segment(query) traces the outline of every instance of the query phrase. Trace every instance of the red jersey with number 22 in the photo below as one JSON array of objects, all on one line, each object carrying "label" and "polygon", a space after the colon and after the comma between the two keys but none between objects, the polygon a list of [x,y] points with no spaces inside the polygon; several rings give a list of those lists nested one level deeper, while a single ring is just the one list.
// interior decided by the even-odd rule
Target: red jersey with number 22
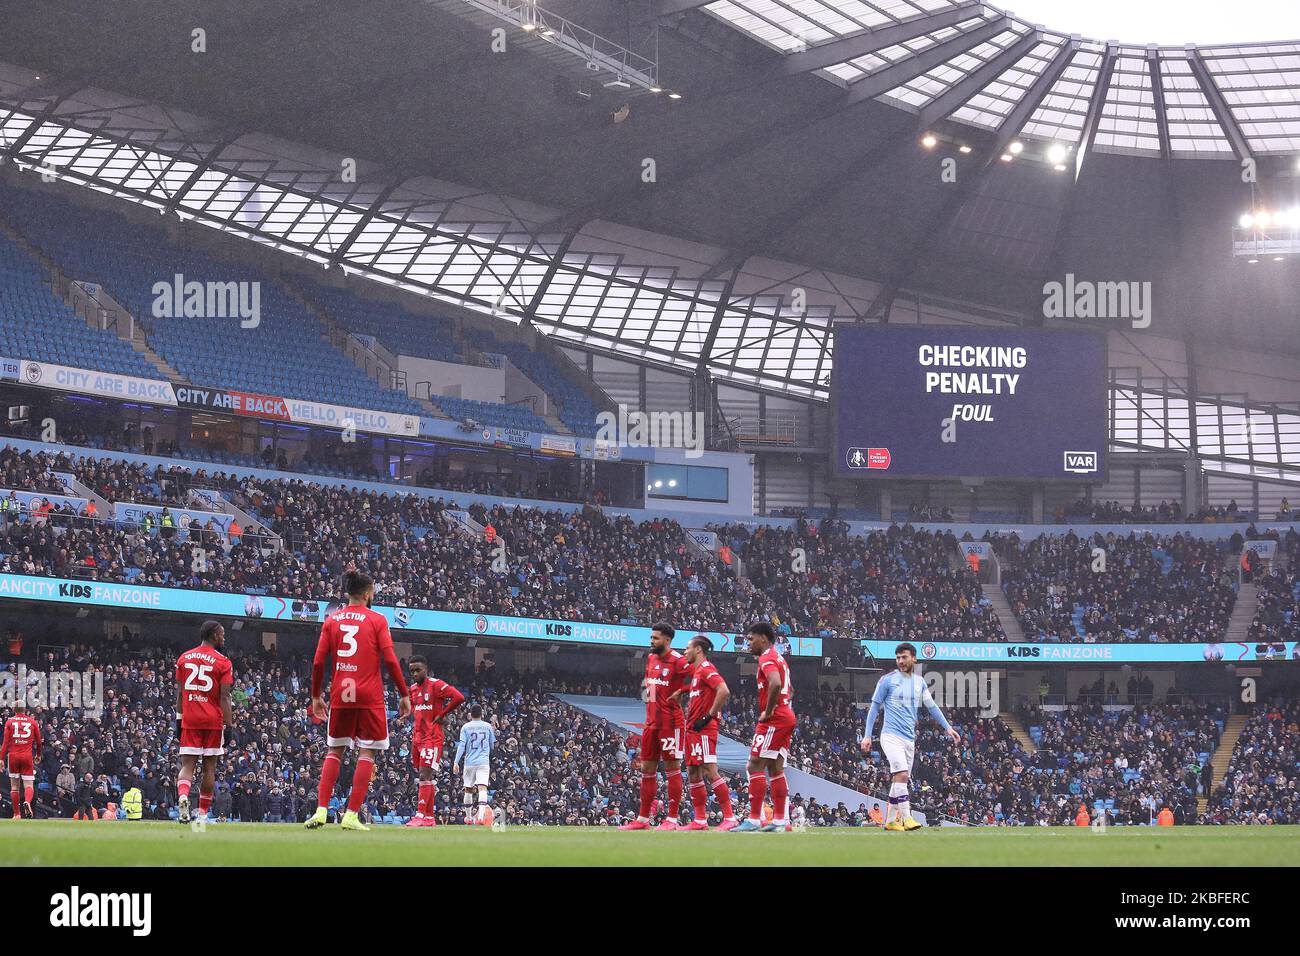
[{"label": "red jersey with number 22", "polygon": [[792,697],[792,689],[788,664],[774,647],[770,647],[759,657],[756,679],[759,701],[759,715],[766,713],[769,701],[768,694],[772,692],[778,694],[778,701],[772,716],[771,723],[794,723],[796,718],[791,705]]},{"label": "red jersey with number 22", "polygon": [[716,700],[718,688],[725,684],[721,675],[710,661],[704,660],[693,668],[688,703],[688,710],[686,720],[687,726],[691,726],[708,715]]},{"label": "red jersey with number 22", "polygon": [[644,682],[646,706],[646,727],[684,727],[684,715],[678,699],[670,699],[674,693],[687,687],[690,681],[691,669],[684,656],[676,650],[670,649],[662,657],[653,653],[648,654]]},{"label": "red jersey with number 22", "polygon": [[186,730],[223,729],[224,721],[220,706],[221,686],[233,684],[231,661],[211,646],[201,645],[181,654],[177,661],[175,677],[181,689],[181,725]]}]

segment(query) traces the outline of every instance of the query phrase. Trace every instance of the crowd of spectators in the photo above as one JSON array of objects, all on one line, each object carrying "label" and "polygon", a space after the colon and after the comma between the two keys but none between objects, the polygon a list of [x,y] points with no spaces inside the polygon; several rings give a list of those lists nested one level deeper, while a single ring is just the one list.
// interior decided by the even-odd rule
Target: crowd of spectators
[{"label": "crowd of spectators", "polygon": [[[1136,502],[1128,506],[1117,501],[1091,501],[1081,498],[1070,504],[1057,507],[1054,514],[1055,523],[1123,524],[1170,523],[1219,523],[1245,520],[1234,498],[1225,506],[1206,506],[1191,514],[1185,514],[1181,502],[1161,500],[1158,504],[1146,506]],[[1279,520],[1286,520],[1290,507],[1284,503],[1278,514]]]},{"label": "crowd of spectators", "polygon": [[1236,598],[1235,579],[1226,542],[1178,534],[1168,537],[1131,533],[1080,537],[1071,531],[1064,535],[1041,535],[1025,543],[1016,535],[987,535],[1002,565],[1002,587],[1026,637],[1031,640],[1073,642],[1217,642],[1222,640]]},{"label": "crowd of spectators", "polygon": [[779,618],[799,633],[924,643],[930,640],[979,641],[1004,639],[1000,622],[991,605],[984,599],[978,577],[966,564],[955,562],[957,541],[953,535],[895,526],[863,536],[850,534],[848,523],[828,518],[817,524],[801,519],[789,528],[740,525],[709,526],[742,562],[747,577],[772,603]]},{"label": "crowd of spectators", "polygon": [[1273,824],[1298,824],[1300,818],[1300,702],[1278,702],[1256,704],[1238,739],[1223,779],[1214,791],[1201,822],[1209,824],[1240,823]]}]

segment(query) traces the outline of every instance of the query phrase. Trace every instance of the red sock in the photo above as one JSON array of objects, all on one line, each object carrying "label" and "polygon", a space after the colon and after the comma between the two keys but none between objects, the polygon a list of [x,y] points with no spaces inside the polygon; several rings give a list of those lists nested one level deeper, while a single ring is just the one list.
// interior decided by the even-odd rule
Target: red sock
[{"label": "red sock", "polygon": [[649,819],[651,812],[651,806],[654,801],[657,785],[657,778],[655,774],[643,772],[640,787],[640,817]]},{"label": "red sock", "polygon": [[25,784],[25,802],[29,803],[32,801],[34,794],[34,788],[33,784]]},{"label": "red sock", "polygon": [[421,781],[418,786],[418,804],[417,815],[423,816],[427,815],[431,815],[431,793],[432,783],[427,781]]},{"label": "red sock", "polygon": [[707,822],[707,808],[708,790],[706,784],[702,781],[690,783],[690,793],[696,821]]},{"label": "red sock", "polygon": [[760,771],[759,773],[750,773],[748,777],[748,785],[750,808],[750,820],[757,823],[761,821],[763,803],[767,785],[767,777],[765,772]]},{"label": "red sock", "polygon": [[788,783],[783,772],[778,776],[769,778],[769,788],[772,796],[774,821],[786,822],[787,816]]},{"label": "red sock", "polygon": [[672,770],[667,775],[668,808],[667,813],[668,818],[675,820],[679,818],[681,800],[683,792],[683,784],[681,770]]},{"label": "red sock", "polygon": [[13,818],[18,819],[20,816],[20,803],[19,798],[20,794],[18,790],[11,790],[11,800],[13,808]]},{"label": "red sock", "polygon": [[204,792],[201,788],[200,792],[198,806],[200,813],[205,814],[209,812],[214,795],[210,792]]},{"label": "red sock", "polygon": [[337,755],[330,753],[324,759],[318,793],[318,807],[324,808],[328,806],[339,776],[341,760]]},{"label": "red sock", "polygon": [[183,797],[188,796],[191,788],[191,781],[189,780],[180,779],[177,783],[178,796]]},{"label": "red sock", "polygon": [[734,818],[734,816],[729,788],[725,779],[718,776],[713,785],[713,793],[721,809],[724,820],[729,820]]},{"label": "red sock", "polygon": [[351,793],[348,802],[348,809],[352,812],[357,812],[365,801],[374,768],[373,759],[366,757],[362,757],[358,760],[354,774]]}]

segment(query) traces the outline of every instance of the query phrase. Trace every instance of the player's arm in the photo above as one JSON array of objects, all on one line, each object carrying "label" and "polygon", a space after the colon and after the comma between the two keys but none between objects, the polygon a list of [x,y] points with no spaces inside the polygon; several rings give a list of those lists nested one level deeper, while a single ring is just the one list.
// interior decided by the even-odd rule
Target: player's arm
[{"label": "player's arm", "polygon": [[406,682],[400,662],[395,653],[389,627],[386,619],[381,619],[382,623],[379,638],[379,646],[388,674],[399,691],[400,699],[397,721],[402,721],[412,713],[412,708],[409,688]]},{"label": "player's arm", "polygon": [[433,723],[440,724],[444,722],[444,718],[462,704],[466,698],[458,689],[449,684],[444,684],[445,691],[442,701],[442,706]]},{"label": "player's arm", "polygon": [[330,653],[332,641],[330,631],[332,622],[328,619],[323,625],[314,658],[312,670],[311,699],[311,713],[317,720],[323,720],[326,715],[326,711],[322,693],[325,665]]},{"label": "player's arm", "polygon": [[878,681],[874,691],[866,720],[863,738],[860,745],[863,753],[869,753],[872,746],[872,733],[887,695],[886,680],[883,678]]},{"label": "player's arm", "polygon": [[770,722],[779,703],[783,682],[781,678],[781,668],[774,662],[769,662],[767,666],[763,668],[763,673],[767,680],[768,691],[768,699],[764,714],[759,715],[758,722],[763,723]]},{"label": "player's arm", "polygon": [[960,742],[960,735],[948,722],[927,686],[923,693],[922,701],[931,717],[941,726],[949,738],[955,743]]},{"label": "player's arm", "polygon": [[467,732],[464,726],[462,726],[458,740],[457,748],[453,763],[453,773],[460,773],[460,763],[467,745]]}]

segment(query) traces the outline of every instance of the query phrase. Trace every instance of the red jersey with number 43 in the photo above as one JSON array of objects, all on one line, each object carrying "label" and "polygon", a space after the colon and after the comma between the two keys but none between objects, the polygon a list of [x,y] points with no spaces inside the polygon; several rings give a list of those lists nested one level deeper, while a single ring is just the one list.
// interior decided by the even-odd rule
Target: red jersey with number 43
[{"label": "red jersey with number 43", "polygon": [[413,740],[435,746],[441,745],[444,740],[443,724],[434,722],[464,701],[464,696],[455,688],[443,680],[429,677],[421,684],[411,685],[410,690],[414,720]]},{"label": "red jersey with number 43", "polygon": [[175,676],[181,691],[181,721],[184,730],[223,729],[224,721],[220,706],[220,687],[233,683],[232,666],[230,660],[214,648],[203,644],[180,655],[177,662]]},{"label": "red jersey with number 43", "polygon": [[704,660],[693,668],[688,703],[686,722],[688,726],[693,726],[697,721],[706,717],[713,706],[717,696],[717,689],[725,684],[721,675],[710,661]]},{"label": "red jersey with number 43", "polygon": [[38,724],[32,717],[24,713],[14,715],[6,721],[3,737],[3,744],[0,748],[0,755],[10,758],[25,758],[30,762],[33,758],[33,749],[39,749],[41,742],[41,736]]},{"label": "red jersey with number 43", "polygon": [[394,681],[404,694],[407,688],[395,656],[389,626],[385,617],[369,608],[358,605],[346,607],[329,616],[322,627],[313,667],[313,693],[317,692],[316,675],[321,672],[327,655],[334,659],[330,693],[331,709],[366,708],[382,708],[385,704],[381,667],[387,665],[391,675],[395,669]]},{"label": "red jersey with number 43", "polygon": [[670,700],[672,694],[687,687],[691,677],[691,667],[680,652],[670,649],[663,657],[652,653],[648,654],[644,682],[646,706],[646,726],[667,727],[684,726],[684,715],[678,699]]},{"label": "red jersey with number 43", "polygon": [[759,716],[767,712],[769,690],[778,694],[778,701],[772,717],[773,722],[794,722],[796,718],[791,705],[792,697],[792,688],[788,664],[774,647],[770,647],[759,658],[756,678],[759,701]]}]

